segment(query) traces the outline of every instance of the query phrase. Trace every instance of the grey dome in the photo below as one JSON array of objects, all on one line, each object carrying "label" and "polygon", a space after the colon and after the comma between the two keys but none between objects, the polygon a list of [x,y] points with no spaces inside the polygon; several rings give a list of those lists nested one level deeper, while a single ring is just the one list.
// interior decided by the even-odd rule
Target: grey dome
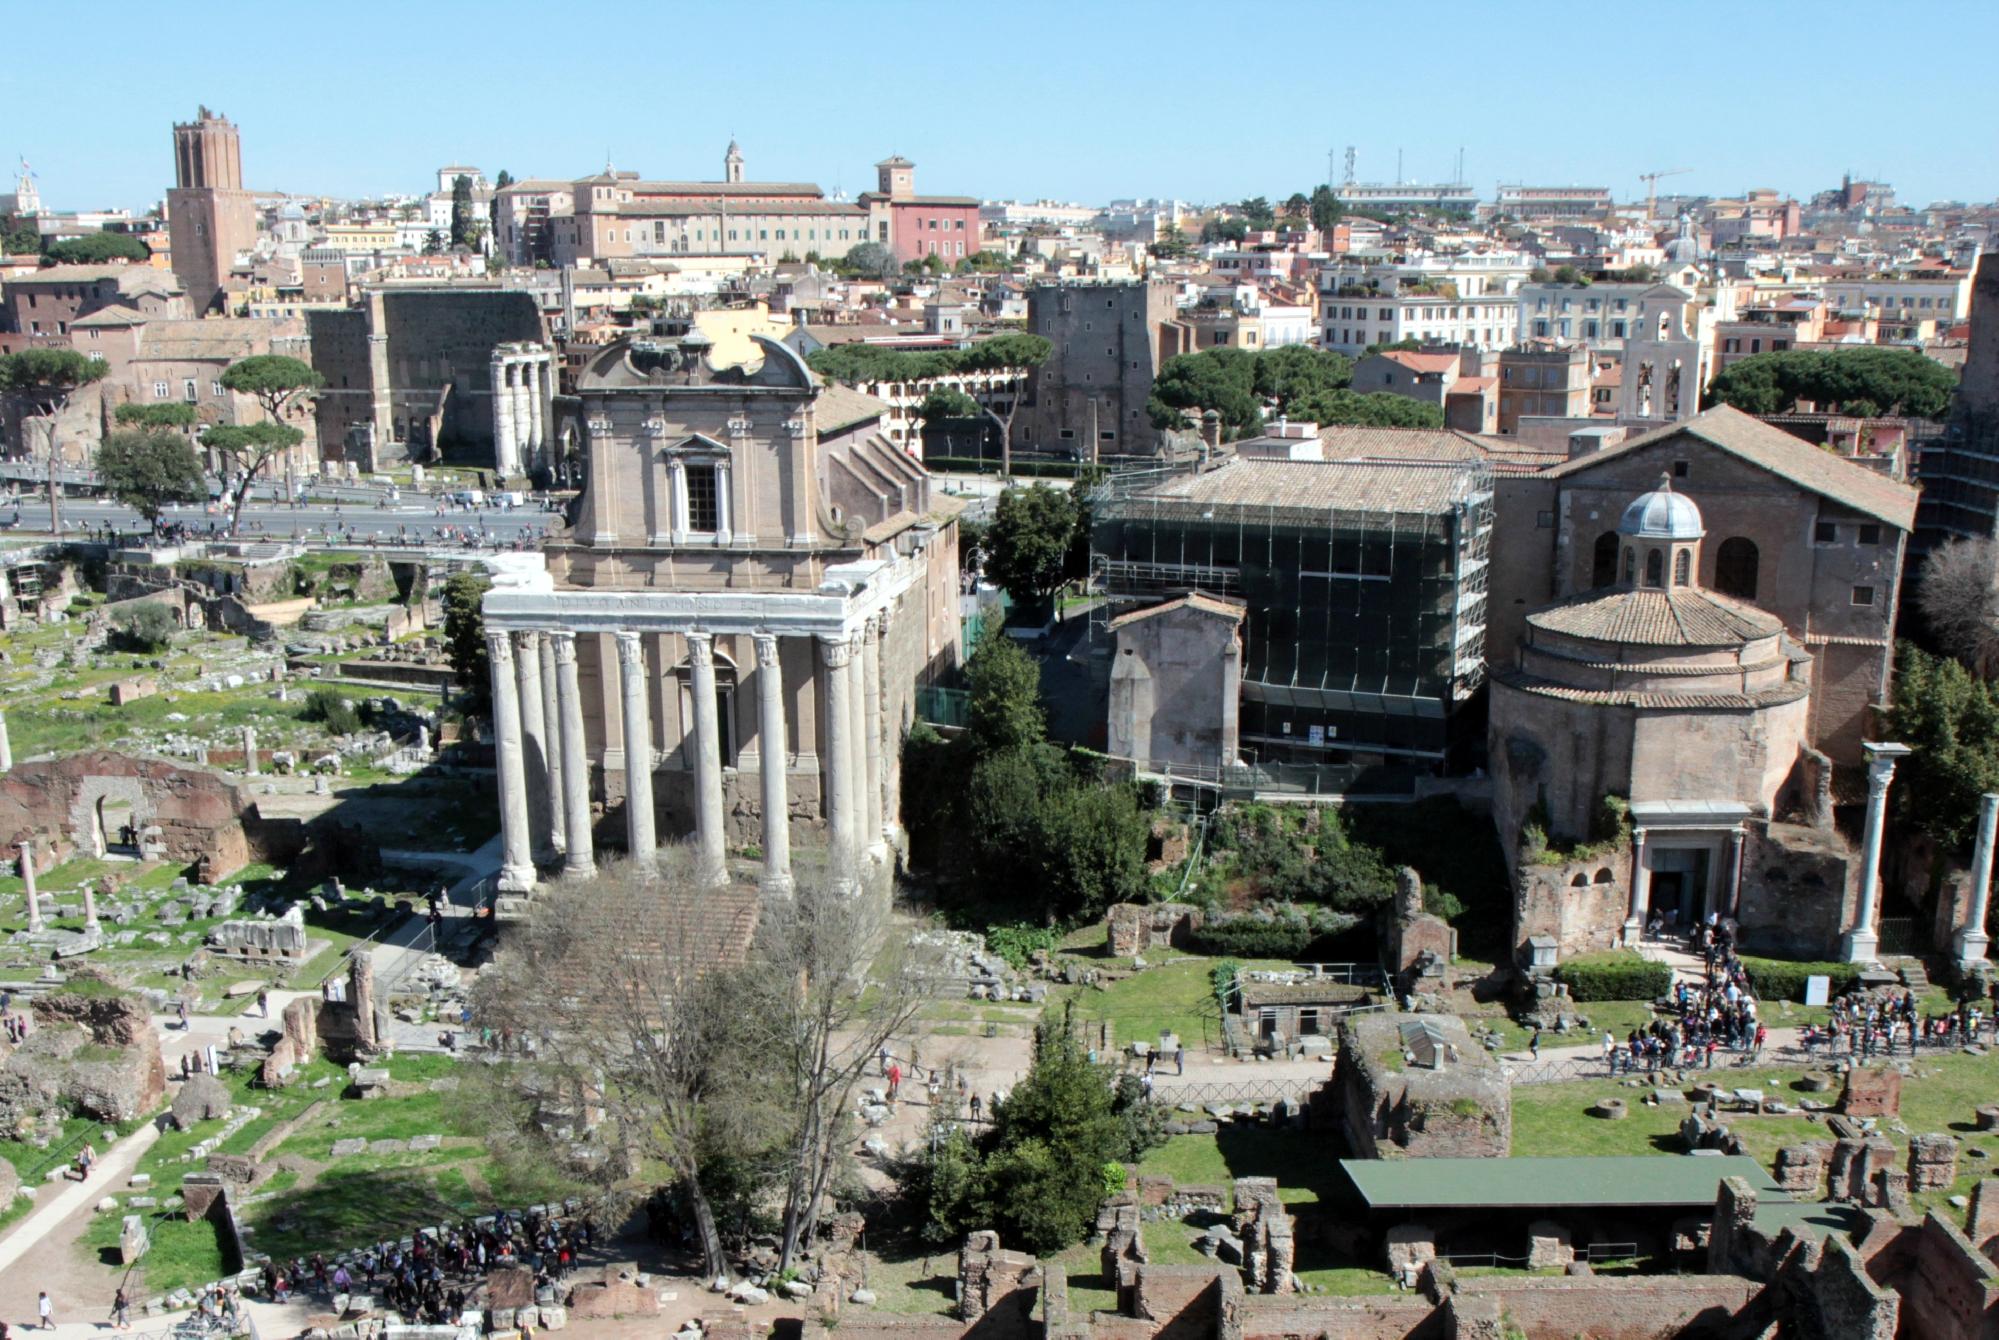
[{"label": "grey dome", "polygon": [[1673,541],[1695,541],[1704,537],[1704,524],[1698,508],[1690,498],[1672,491],[1669,478],[1662,477],[1660,488],[1640,496],[1627,506],[1619,522],[1618,534],[1629,537]]}]

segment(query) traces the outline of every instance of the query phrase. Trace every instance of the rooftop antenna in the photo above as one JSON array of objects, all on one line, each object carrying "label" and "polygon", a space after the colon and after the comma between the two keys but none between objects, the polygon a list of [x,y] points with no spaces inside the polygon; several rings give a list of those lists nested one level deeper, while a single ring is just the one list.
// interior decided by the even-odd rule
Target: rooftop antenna
[{"label": "rooftop antenna", "polygon": [[1350,186],[1354,184],[1356,179],[1356,148],[1352,145],[1347,145],[1345,150],[1344,167],[1344,178],[1345,184]]},{"label": "rooftop antenna", "polygon": [[1398,186],[1402,184],[1404,180],[1403,173],[1403,150],[1398,147],[1397,154],[1397,166],[1395,182]]},{"label": "rooftop antenna", "polygon": [[1334,149],[1329,148],[1327,154],[1327,181],[1329,185],[1334,179],[1336,153]]},{"label": "rooftop antenna", "polygon": [[1462,186],[1465,182],[1464,169],[1464,148],[1461,144],[1458,150],[1457,159],[1456,174],[1453,180],[1454,185]]}]

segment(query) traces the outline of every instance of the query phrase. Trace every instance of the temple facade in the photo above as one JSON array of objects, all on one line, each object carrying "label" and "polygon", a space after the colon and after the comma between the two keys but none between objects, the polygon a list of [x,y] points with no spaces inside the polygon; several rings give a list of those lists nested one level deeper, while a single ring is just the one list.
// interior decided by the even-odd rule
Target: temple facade
[{"label": "temple facade", "polygon": [[589,876],[606,840],[639,854],[691,833],[704,879],[719,882],[752,858],[768,891],[790,889],[795,850],[840,882],[890,863],[899,835],[899,755],[919,687],[951,672],[959,661],[957,502],[932,492],[927,474],[878,431],[886,405],[842,388],[824,387],[788,348],[760,337],[761,363],[717,368],[699,334],[672,340],[631,340],[607,347],[577,377],[586,435],[587,483],[568,540],[547,546],[544,565],[502,572],[483,606],[492,677],[503,825],[502,916],[522,916],[538,878]]}]

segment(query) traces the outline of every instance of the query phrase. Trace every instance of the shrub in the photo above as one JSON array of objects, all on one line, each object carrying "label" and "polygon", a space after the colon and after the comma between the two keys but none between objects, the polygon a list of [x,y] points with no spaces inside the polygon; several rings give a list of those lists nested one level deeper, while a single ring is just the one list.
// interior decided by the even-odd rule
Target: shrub
[{"label": "shrub", "polygon": [[302,714],[305,719],[323,723],[331,733],[343,735],[357,732],[362,728],[359,712],[351,701],[336,690],[328,687],[320,687],[312,690],[307,698]]},{"label": "shrub", "polygon": [[119,650],[142,652],[157,652],[168,647],[177,628],[172,612],[162,603],[150,601],[119,611],[112,620],[113,635]]},{"label": "shrub", "polygon": [[1237,918],[1228,920],[1207,922],[1193,937],[1194,946],[1200,953],[1248,958],[1294,958],[1300,955],[1315,937],[1312,928],[1303,921],[1267,921],[1251,918]]},{"label": "shrub", "polygon": [[990,927],[985,934],[986,947],[1016,970],[1022,969],[1034,952],[1054,949],[1060,939],[1060,932],[1053,927],[1023,923]]},{"label": "shrub", "polygon": [[1578,1002],[1625,1000],[1654,1000],[1671,989],[1673,974],[1669,965],[1649,960],[1630,950],[1615,950],[1602,953],[1578,956],[1562,963],[1557,970],[1558,978],[1569,987],[1571,997]]},{"label": "shrub", "polygon": [[1829,976],[1831,996],[1836,997],[1852,990],[1858,985],[1859,971],[1855,965],[1841,962],[1790,961],[1745,957],[1740,960],[1756,996],[1763,1001],[1782,1000],[1804,1002],[1807,977],[1818,975]]}]

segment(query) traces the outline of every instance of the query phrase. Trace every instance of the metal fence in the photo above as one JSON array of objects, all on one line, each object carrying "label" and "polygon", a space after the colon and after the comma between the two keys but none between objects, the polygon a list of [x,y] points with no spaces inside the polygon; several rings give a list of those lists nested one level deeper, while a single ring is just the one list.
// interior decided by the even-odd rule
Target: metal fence
[{"label": "metal fence", "polygon": [[1155,1076],[1152,1098],[1154,1102],[1165,1105],[1230,1106],[1281,1101],[1302,1105],[1324,1081],[1324,1076],[1285,1080],[1279,1079],[1230,1082],[1176,1082],[1170,1077],[1163,1079]]}]

